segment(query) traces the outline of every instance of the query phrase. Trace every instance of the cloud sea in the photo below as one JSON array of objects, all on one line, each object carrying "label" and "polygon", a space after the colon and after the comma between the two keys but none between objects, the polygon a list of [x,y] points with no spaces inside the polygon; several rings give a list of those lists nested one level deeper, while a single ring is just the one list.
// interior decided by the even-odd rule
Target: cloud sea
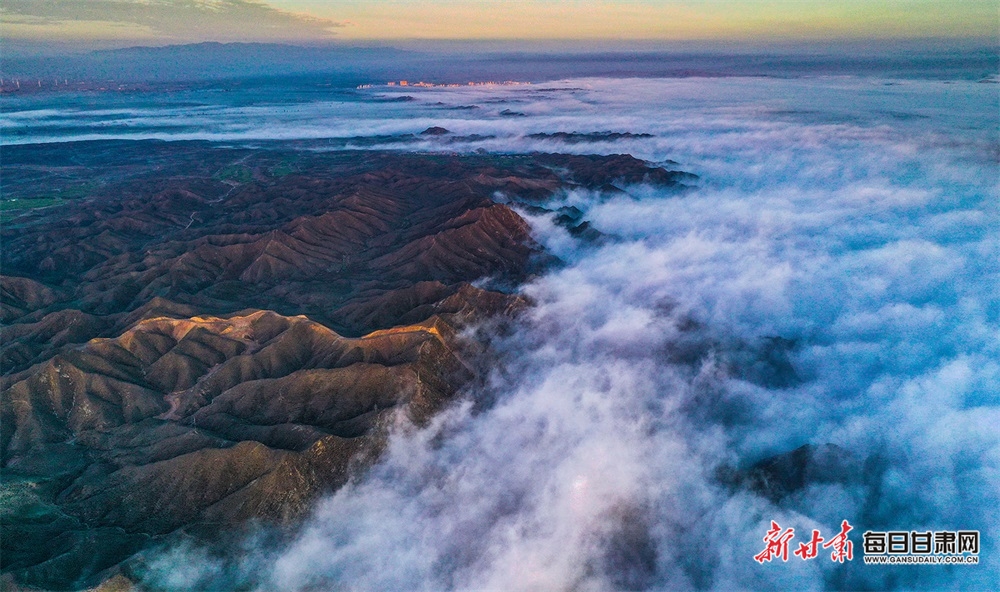
[{"label": "cloud sea", "polygon": [[[692,189],[680,193],[639,185],[620,195],[570,190],[551,204],[576,206],[606,241],[578,241],[547,217],[525,213],[539,242],[564,262],[520,289],[536,304],[496,345],[500,354],[485,380],[423,430],[400,424],[380,465],[323,501],[289,545],[248,544],[240,565],[225,564],[194,548],[173,550],[150,562],[151,576],[165,587],[208,588],[236,580],[265,589],[522,590],[988,588],[1000,578],[1000,230],[998,85],[946,80],[896,80],[848,76],[788,78],[578,79],[512,87],[336,90],[331,97],[170,105],[190,95],[138,106],[58,105],[2,113],[6,142],[112,138],[254,142],[272,139],[342,139],[346,147],[430,151],[625,153],[700,176]],[[981,530],[979,566],[865,566],[860,560],[860,532],[890,530]],[[806,444],[838,446],[853,469],[844,479],[813,483],[776,500],[725,477]],[[855,560],[840,565],[827,557],[760,564],[752,560],[772,519],[797,531],[797,543],[812,528],[834,533],[845,518],[854,526]],[[541,132],[640,132],[651,137],[575,143],[527,137]],[[418,136],[430,125],[448,128],[450,136]]]}]

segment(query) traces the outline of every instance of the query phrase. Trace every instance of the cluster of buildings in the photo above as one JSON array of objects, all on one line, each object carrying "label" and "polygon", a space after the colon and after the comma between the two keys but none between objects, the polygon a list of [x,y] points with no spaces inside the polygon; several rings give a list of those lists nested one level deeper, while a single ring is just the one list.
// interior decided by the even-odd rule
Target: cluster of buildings
[{"label": "cluster of buildings", "polygon": [[[0,91],[5,92],[17,91],[22,89],[22,83],[20,78],[8,78],[0,77]],[[43,79],[31,79],[24,82],[25,90],[36,88],[43,88]],[[59,80],[57,77],[52,84],[49,84],[47,79],[45,82],[45,87],[52,88],[60,86],[69,86],[68,79]]]},{"label": "cluster of buildings", "polygon": [[14,76],[0,75],[0,95],[11,93],[26,94],[44,92],[96,92],[101,91],[130,92],[171,91],[188,90],[191,86],[183,82],[170,83],[148,82],[118,82],[110,80],[75,80],[71,82],[68,78],[25,78]]},{"label": "cluster of buildings", "polygon": [[[434,87],[445,88],[454,88],[470,86],[507,86],[530,85],[530,82],[508,81],[499,82],[495,81],[476,82],[472,81],[462,84],[456,83],[440,84],[425,82],[423,81],[412,83],[406,80],[401,80],[397,81],[388,81],[385,86],[417,87],[428,88]],[[359,89],[367,89],[372,88],[376,85],[370,84],[363,84],[356,87]]]}]

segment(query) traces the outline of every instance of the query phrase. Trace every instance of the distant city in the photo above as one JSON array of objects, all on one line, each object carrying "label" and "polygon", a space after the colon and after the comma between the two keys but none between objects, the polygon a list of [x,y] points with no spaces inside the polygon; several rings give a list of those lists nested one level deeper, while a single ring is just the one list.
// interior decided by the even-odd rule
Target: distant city
[{"label": "distant city", "polygon": [[454,88],[474,86],[508,86],[531,85],[531,82],[511,81],[470,81],[466,83],[431,83],[423,81],[412,83],[407,80],[401,80],[397,81],[389,81],[383,85],[373,84],[363,84],[358,86],[357,89],[366,89],[381,86],[393,87],[397,86],[404,87],[415,87],[430,88],[434,87],[445,88]]},{"label": "distant city", "polygon": [[[14,78],[0,77],[0,92],[11,92],[36,90],[45,88],[50,90],[57,87],[68,88],[72,86],[69,80],[64,78],[45,78],[44,85],[41,77],[23,81],[19,78]],[[72,83],[73,87],[81,86],[84,83]]]},{"label": "distant city", "polygon": [[[25,79],[13,77],[0,77],[0,94],[11,93],[26,93],[46,91],[132,91],[151,90],[155,87],[163,91],[163,85],[146,82],[121,83],[106,81],[73,81],[63,78],[35,78]],[[378,87],[441,88],[479,87],[488,86],[510,86],[531,85],[531,82],[513,81],[471,81],[464,83],[452,83],[410,82],[406,80],[390,81],[383,84],[359,84],[356,89],[366,89]],[[187,86],[181,82],[174,82],[167,86],[180,88]]]},{"label": "distant city", "polygon": [[63,78],[28,78],[30,79],[0,77],[0,94],[18,93],[23,94],[46,92],[57,92],[68,91],[72,92],[109,91],[121,91],[125,92],[158,90],[159,91],[182,90],[190,87],[190,83],[175,81],[167,83],[143,82],[130,82],[124,83],[102,80],[91,80],[75,81]]}]

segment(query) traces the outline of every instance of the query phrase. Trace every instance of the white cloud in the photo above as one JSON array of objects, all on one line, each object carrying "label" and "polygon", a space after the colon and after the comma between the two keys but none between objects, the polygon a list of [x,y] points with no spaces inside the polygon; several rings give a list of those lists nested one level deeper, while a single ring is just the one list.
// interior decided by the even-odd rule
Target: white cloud
[{"label": "white cloud", "polygon": [[3,12],[5,36],[14,39],[36,40],[57,39],[62,42],[90,40],[151,40],[159,44],[210,41],[298,41],[331,39],[334,29],[343,25],[331,20],[278,10],[259,0],[10,0],[4,3]]}]

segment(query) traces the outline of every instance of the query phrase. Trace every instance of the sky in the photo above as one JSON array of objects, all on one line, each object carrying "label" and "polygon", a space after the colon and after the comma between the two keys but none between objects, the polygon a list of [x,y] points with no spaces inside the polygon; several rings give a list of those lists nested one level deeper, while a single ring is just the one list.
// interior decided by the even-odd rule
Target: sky
[{"label": "sky", "polygon": [[356,42],[419,40],[611,40],[644,42],[671,41],[803,41],[845,39],[996,38],[1000,24],[995,0],[752,0],[340,0],[6,0],[0,8],[0,34],[7,41],[101,46],[156,45],[209,41]]}]

